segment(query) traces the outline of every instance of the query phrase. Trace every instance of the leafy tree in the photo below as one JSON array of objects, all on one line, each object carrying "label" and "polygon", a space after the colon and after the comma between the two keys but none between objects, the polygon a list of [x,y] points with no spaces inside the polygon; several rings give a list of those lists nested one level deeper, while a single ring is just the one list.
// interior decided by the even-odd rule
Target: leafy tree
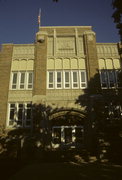
[{"label": "leafy tree", "polygon": [[[109,155],[107,155],[110,159],[114,157],[119,158],[117,159],[122,161],[122,159],[118,157],[120,156],[120,148],[122,151],[122,139],[119,134],[121,134],[122,130],[122,117],[121,113],[122,101],[122,94],[121,89],[101,89],[99,73],[96,73],[94,77],[89,80],[88,84],[88,88],[84,90],[84,94],[80,95],[77,100],[76,103],[80,104],[81,106],[85,108],[87,119],[87,126],[89,127],[88,131],[89,135],[89,138],[91,138],[91,149],[87,148],[92,152],[90,153],[95,152],[98,157],[104,157],[104,152],[107,152],[106,148],[109,148]],[[116,148],[119,149],[115,151],[115,146],[117,146]],[[117,143],[112,143],[115,142]]]},{"label": "leafy tree", "polygon": [[122,1],[120,0],[113,0],[112,4],[113,8],[114,10],[115,8],[115,10],[112,16],[114,20],[115,24],[116,22],[116,27],[119,29],[120,39],[122,43]]}]

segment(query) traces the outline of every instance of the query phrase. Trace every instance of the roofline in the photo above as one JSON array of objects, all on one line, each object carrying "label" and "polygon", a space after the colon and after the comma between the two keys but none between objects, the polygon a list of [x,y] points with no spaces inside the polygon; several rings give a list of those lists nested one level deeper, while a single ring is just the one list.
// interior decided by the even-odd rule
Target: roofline
[{"label": "roofline", "polygon": [[44,28],[92,28],[92,26],[40,26],[39,29]]},{"label": "roofline", "polygon": [[114,44],[112,45],[116,45],[120,42],[115,42],[117,43],[113,42],[115,43],[111,42],[112,43],[104,42],[101,43],[99,42],[100,43],[96,42],[96,45],[100,45],[104,44],[109,45]]}]

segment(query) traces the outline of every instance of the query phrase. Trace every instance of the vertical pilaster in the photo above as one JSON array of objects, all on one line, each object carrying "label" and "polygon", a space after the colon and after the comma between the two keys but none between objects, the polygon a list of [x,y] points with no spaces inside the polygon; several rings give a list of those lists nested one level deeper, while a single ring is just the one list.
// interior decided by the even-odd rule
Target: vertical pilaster
[{"label": "vertical pilaster", "polygon": [[37,41],[35,45],[35,55],[34,72],[34,86],[33,95],[46,95],[46,76],[47,70],[46,72],[47,60],[47,34],[48,33],[44,32],[41,31],[37,33]]},{"label": "vertical pilaster", "polygon": [[56,56],[56,30],[54,28],[54,48],[53,46],[54,50],[54,54],[52,55]]},{"label": "vertical pilaster", "polygon": [[1,125],[5,125],[6,126],[7,111],[8,97],[9,87],[11,67],[12,58],[13,48],[13,44],[4,44],[2,47],[2,49],[0,53],[0,123]]},{"label": "vertical pilaster", "polygon": [[79,48],[78,37],[78,33],[77,29],[75,29],[75,33],[76,41],[76,55],[79,56]]},{"label": "vertical pilaster", "polygon": [[84,41],[85,47],[86,63],[86,67],[87,71],[88,79],[89,80],[94,77],[97,72],[98,68],[98,60],[97,55],[96,40],[95,33],[92,31],[86,31],[84,34]]}]

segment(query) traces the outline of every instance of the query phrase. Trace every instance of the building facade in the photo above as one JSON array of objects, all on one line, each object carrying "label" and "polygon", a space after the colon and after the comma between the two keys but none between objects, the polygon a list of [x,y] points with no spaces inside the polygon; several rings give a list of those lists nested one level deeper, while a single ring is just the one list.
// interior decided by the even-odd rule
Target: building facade
[{"label": "building facade", "polygon": [[[96,35],[91,26],[78,26],[56,27],[50,26],[52,27],[40,27],[39,31],[36,35],[36,41],[32,44],[3,44],[0,53],[0,80],[1,84],[0,93],[0,124],[5,126],[7,129],[16,128],[31,128],[33,125],[33,116],[32,109],[33,105],[45,105],[45,107],[51,107],[52,110],[48,117],[52,134],[52,143],[54,147],[58,147],[62,144],[65,145],[82,144],[86,125],[85,121],[84,108],[79,104],[76,101],[80,95],[84,94],[88,86],[89,82],[98,72],[100,76],[101,89],[116,89],[120,88],[121,84],[119,81],[118,75],[121,70],[121,67],[119,51],[119,44],[115,43],[96,43]],[[46,126],[43,124],[42,128]]]}]

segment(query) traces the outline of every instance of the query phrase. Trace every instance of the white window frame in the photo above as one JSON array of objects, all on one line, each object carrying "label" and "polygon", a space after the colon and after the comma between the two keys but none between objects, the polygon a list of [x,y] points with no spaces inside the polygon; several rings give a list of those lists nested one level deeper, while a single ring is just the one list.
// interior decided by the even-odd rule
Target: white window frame
[{"label": "white window frame", "polygon": [[[71,72],[71,76],[72,82],[71,80],[72,84],[72,89],[79,89],[79,72],[76,70],[72,70]],[[77,78],[77,82],[73,82],[73,73],[76,72]],[[74,84],[77,84],[77,87],[74,87]]]},{"label": "white window frame", "polygon": [[[54,89],[55,87],[55,71],[48,71],[47,74],[47,88],[50,89]],[[49,81],[49,74],[52,73],[53,73],[53,82],[51,84]],[[49,87],[50,84],[54,85],[52,86],[54,87]]]},{"label": "white window frame", "polygon": [[[13,90],[32,90],[33,88],[33,71],[15,71],[11,72],[11,82],[10,89]],[[15,73],[17,74],[17,78],[16,89],[14,89],[12,88],[13,84],[13,77]],[[21,74],[24,73],[25,73],[25,77],[23,85],[24,85],[24,88],[20,88],[21,82]],[[29,73],[32,73],[32,83],[30,83],[32,86],[32,88],[28,88],[29,82],[28,83],[29,79]]]},{"label": "white window frame", "polygon": [[[63,85],[62,82],[63,84],[63,77],[62,76],[63,72],[59,70],[60,71],[55,71],[55,88],[58,89],[62,89]],[[61,82],[57,82],[57,73],[60,73],[61,75]],[[62,86],[60,87],[58,87],[58,84]]]},{"label": "white window frame", "polygon": [[[27,85],[26,81],[27,77],[27,73],[24,71],[20,71],[18,74],[18,86],[19,84],[18,89],[22,90],[25,89],[26,89],[26,83]],[[21,83],[21,78],[23,72],[25,77],[24,78],[24,83]],[[23,89],[22,87],[21,89],[21,85],[24,85]]]},{"label": "white window frame", "polygon": [[[81,90],[82,89],[86,89],[87,87],[87,81],[86,70],[81,70],[79,71],[80,77],[80,83],[79,81],[80,85]],[[84,73],[85,81],[83,83],[81,75],[82,71]],[[82,84],[85,84],[85,86],[82,86]]]},{"label": "white window frame", "polygon": [[[17,90],[18,88],[18,72],[17,71],[13,71],[12,73],[11,71],[11,86],[10,86],[12,90]],[[13,80],[14,74],[17,74],[17,79],[16,84],[13,84]],[[16,85],[16,88],[11,87],[14,85]]]},{"label": "white window frame", "polygon": [[[66,70],[66,71],[63,72],[63,77],[64,89],[70,89],[71,87],[71,71]],[[69,82],[66,82],[65,79],[65,73],[69,73]],[[69,87],[66,87],[66,84],[69,84]]]},{"label": "white window frame", "polygon": [[[25,84],[27,84],[26,89],[31,90],[33,89],[33,78],[34,78],[33,75],[33,71],[28,71],[26,74],[26,81],[24,82],[28,82]],[[32,82],[30,84],[29,81],[29,74],[32,74]],[[27,86],[31,85],[32,87],[30,88]]]}]

